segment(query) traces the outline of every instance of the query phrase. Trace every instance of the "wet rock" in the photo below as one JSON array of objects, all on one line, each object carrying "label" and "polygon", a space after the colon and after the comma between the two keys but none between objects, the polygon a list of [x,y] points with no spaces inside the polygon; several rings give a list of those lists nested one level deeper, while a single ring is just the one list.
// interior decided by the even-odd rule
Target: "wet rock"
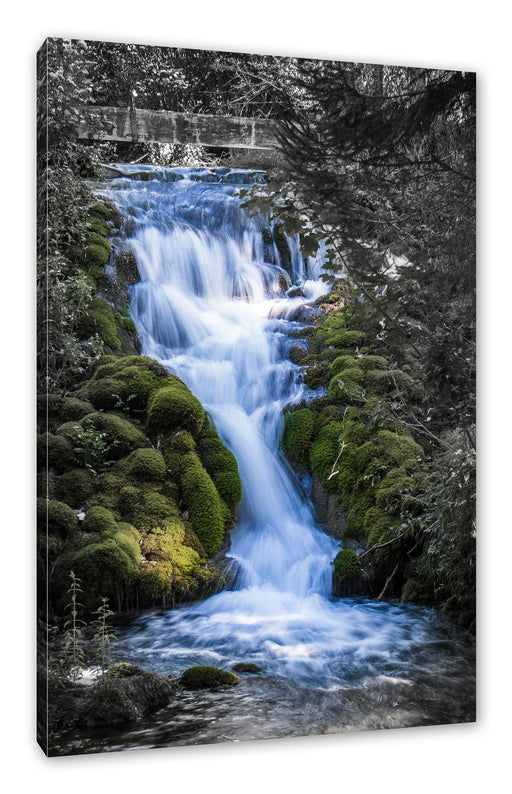
[{"label": "wet rock", "polygon": [[234,673],[211,666],[197,666],[186,669],[179,680],[181,685],[186,688],[191,690],[200,689],[209,689],[224,686],[232,686],[238,684],[240,680],[239,676],[235,675]]},{"label": "wet rock", "polygon": [[245,673],[254,674],[259,673],[263,671],[261,667],[254,663],[247,663],[241,662],[233,665],[232,668],[236,673]]}]

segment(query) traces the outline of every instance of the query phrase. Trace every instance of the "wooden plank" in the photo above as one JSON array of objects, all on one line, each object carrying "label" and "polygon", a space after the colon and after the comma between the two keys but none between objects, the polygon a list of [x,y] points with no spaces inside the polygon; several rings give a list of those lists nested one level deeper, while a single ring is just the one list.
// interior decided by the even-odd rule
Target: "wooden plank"
[{"label": "wooden plank", "polygon": [[276,146],[273,121],[262,119],[229,117],[138,109],[90,106],[87,110],[83,121],[80,126],[78,138],[90,140],[134,141],[199,145],[231,148],[270,149]]}]

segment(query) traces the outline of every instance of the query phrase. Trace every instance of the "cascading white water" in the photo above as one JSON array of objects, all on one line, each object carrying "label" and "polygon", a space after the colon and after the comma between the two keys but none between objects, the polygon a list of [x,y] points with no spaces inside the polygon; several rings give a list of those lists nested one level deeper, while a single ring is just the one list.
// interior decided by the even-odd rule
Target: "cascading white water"
[{"label": "cascading white water", "polygon": [[[183,380],[204,405],[222,439],[237,457],[243,488],[243,498],[229,553],[238,567],[237,590],[224,591],[194,606],[140,618],[126,632],[120,631],[124,657],[157,669],[177,672],[192,664],[230,665],[241,660],[261,663],[267,673],[284,675],[313,687],[338,687],[357,676],[363,682],[367,675],[409,675],[408,655],[413,646],[420,651],[432,628],[430,615],[412,608],[354,600],[330,599],[331,563],[339,545],[316,526],[311,507],[278,450],[284,405],[301,402],[307,395],[298,367],[290,362],[287,351],[298,341],[290,337],[307,305],[327,289],[318,278],[322,262],[302,262],[296,240],[291,241],[288,274],[281,266],[277,249],[261,232],[268,221],[241,211],[235,185],[255,177],[242,171],[202,171],[148,168],[142,181],[122,176],[114,180],[106,194],[124,214],[126,235],[122,245],[136,255],[141,281],[132,288],[130,308],[142,342],[142,353],[158,359]],[[302,297],[288,297],[282,289],[300,283]],[[130,167],[117,166],[119,173],[129,173]]]}]

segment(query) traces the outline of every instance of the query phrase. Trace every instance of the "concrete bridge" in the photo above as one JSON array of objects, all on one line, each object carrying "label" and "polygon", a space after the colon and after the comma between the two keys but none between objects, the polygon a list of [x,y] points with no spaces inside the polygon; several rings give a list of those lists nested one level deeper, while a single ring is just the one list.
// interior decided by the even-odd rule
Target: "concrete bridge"
[{"label": "concrete bridge", "polygon": [[270,149],[278,147],[272,120],[249,118],[216,116],[212,115],[141,109],[130,107],[99,107],[89,106],[84,114],[84,118],[79,129],[79,138],[85,140],[131,142],[149,142],[196,145],[210,147],[256,149]]}]

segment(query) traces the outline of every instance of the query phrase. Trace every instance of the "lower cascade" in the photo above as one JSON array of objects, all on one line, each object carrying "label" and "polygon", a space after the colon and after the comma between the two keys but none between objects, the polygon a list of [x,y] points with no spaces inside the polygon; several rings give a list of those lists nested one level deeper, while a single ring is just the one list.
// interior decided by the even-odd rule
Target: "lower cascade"
[{"label": "lower cascade", "polygon": [[[244,491],[228,554],[233,574],[233,587],[196,604],[161,613],[141,615],[118,626],[123,658],[167,675],[201,664],[230,668],[236,662],[254,662],[284,687],[298,687],[290,697],[300,713],[298,692],[352,692],[367,693],[372,686],[384,693],[394,688],[421,688],[411,702],[428,703],[436,689],[438,706],[425,706],[425,715],[402,713],[398,721],[374,714],[363,727],[441,722],[451,709],[438,691],[441,680],[452,702],[464,688],[472,667],[451,626],[441,615],[424,607],[331,597],[332,563],[340,544],[322,531],[315,521],[314,511],[301,486],[279,451],[283,408],[310,399],[312,394],[302,382],[300,368],[289,360],[290,347],[301,343],[294,333],[304,325],[313,302],[328,289],[319,278],[323,259],[301,259],[298,238],[289,239],[286,249],[277,245],[265,217],[251,217],[240,206],[238,186],[255,178],[253,173],[235,170],[147,169],[144,179],[131,179],[129,166],[116,165],[119,175],[105,193],[124,215],[124,235],[119,246],[135,255],[141,280],[131,288],[130,311],[138,330],[143,355],[155,358],[183,380],[206,409],[222,440],[237,459]],[[308,731],[326,730],[336,721],[331,715],[320,726],[309,716]],[[275,727],[256,735],[290,735],[290,725],[281,731]],[[295,721],[293,703],[287,721]]]}]

